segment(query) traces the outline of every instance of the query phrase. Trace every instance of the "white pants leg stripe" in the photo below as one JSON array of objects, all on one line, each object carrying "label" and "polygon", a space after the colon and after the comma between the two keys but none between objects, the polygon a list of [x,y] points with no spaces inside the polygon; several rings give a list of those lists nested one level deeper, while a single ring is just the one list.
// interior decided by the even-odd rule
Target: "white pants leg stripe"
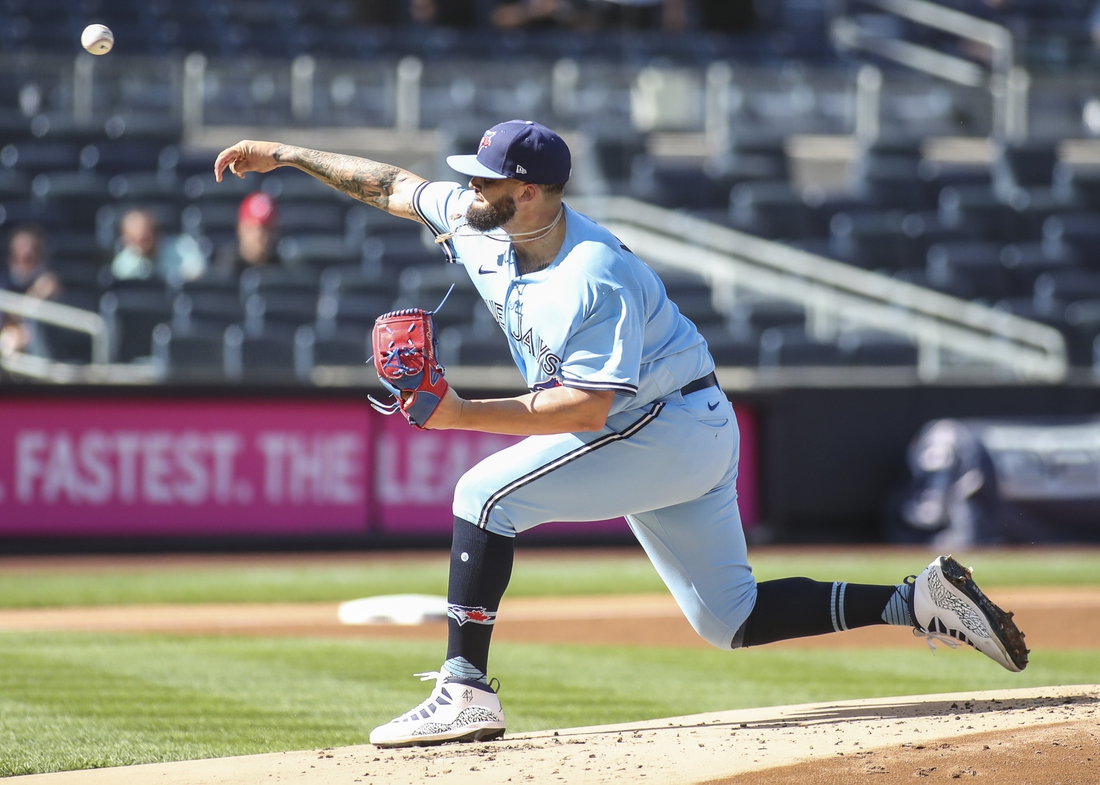
[{"label": "white pants leg stripe", "polygon": [[542,477],[602,447],[628,438],[635,434],[658,416],[665,405],[663,402],[657,402],[648,411],[622,431],[605,435],[550,462],[515,480],[492,494],[483,506],[477,522],[478,527],[486,528],[493,507],[509,494]]}]

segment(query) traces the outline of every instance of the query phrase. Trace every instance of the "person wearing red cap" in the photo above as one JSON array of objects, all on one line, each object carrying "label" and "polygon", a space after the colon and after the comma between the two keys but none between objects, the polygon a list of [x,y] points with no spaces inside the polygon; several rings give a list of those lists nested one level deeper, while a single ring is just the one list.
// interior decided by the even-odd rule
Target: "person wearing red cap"
[{"label": "person wearing red cap", "polygon": [[236,243],[227,244],[218,254],[217,267],[222,273],[237,275],[248,268],[281,264],[277,251],[278,235],[278,211],[274,199],[265,192],[253,192],[243,199],[238,210],[237,233]]}]

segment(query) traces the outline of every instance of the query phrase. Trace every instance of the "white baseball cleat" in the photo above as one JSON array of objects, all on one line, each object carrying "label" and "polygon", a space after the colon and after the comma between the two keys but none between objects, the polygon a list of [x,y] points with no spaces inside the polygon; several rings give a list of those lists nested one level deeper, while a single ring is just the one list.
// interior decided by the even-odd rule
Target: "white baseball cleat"
[{"label": "white baseball cleat", "polygon": [[505,733],[505,716],[496,692],[489,686],[479,681],[457,678],[442,671],[417,674],[423,682],[435,679],[436,685],[428,699],[412,710],[373,730],[370,735],[370,744],[381,747],[427,746],[454,741],[482,741],[500,738]]},{"label": "white baseball cleat", "polygon": [[1027,666],[1029,652],[1024,643],[1024,636],[1012,620],[1013,614],[1005,612],[987,598],[971,578],[971,569],[962,567],[952,556],[940,556],[915,578],[910,594],[910,611],[915,624],[914,635],[925,637],[930,648],[935,649],[933,640],[940,640],[952,648],[966,642],[1010,671],[1019,672]]}]

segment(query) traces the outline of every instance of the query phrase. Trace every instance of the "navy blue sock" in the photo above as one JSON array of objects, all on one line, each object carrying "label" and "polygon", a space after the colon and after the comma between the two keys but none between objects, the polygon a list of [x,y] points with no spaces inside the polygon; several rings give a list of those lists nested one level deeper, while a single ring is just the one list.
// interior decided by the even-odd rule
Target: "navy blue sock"
[{"label": "navy blue sock", "polygon": [[883,586],[852,584],[841,582],[819,582],[804,577],[759,582],[756,605],[735,640],[735,646],[754,646],[787,639],[817,635],[877,624],[910,624],[908,613],[892,612],[902,586]]},{"label": "navy blue sock", "polygon": [[445,669],[454,676],[485,681],[491,636],[499,604],[509,582],[514,558],[514,539],[486,531],[463,519],[456,518],[454,523],[448,591],[448,648]]}]

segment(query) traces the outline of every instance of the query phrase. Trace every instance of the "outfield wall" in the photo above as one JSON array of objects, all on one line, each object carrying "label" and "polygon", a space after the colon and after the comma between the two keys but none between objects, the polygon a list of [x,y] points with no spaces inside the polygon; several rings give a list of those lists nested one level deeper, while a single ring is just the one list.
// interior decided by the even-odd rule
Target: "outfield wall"
[{"label": "outfield wall", "polygon": [[[360,390],[309,388],[128,388],[9,385],[0,388],[0,546],[29,542],[62,547],[75,541],[216,541],[223,538],[258,545],[280,539],[324,543],[378,543],[447,537],[451,526],[450,499],[455,480],[478,459],[515,441],[511,436],[415,431],[399,417],[385,418],[369,409]],[[925,422],[942,417],[1031,417],[1100,413],[1100,387],[1083,384],[1052,386],[791,387],[731,393],[742,429],[740,504],[748,532],[783,542],[875,541],[890,494],[904,478],[906,447]],[[539,528],[540,535],[605,540],[628,536],[624,523],[617,521],[598,524],[560,524]]]}]

